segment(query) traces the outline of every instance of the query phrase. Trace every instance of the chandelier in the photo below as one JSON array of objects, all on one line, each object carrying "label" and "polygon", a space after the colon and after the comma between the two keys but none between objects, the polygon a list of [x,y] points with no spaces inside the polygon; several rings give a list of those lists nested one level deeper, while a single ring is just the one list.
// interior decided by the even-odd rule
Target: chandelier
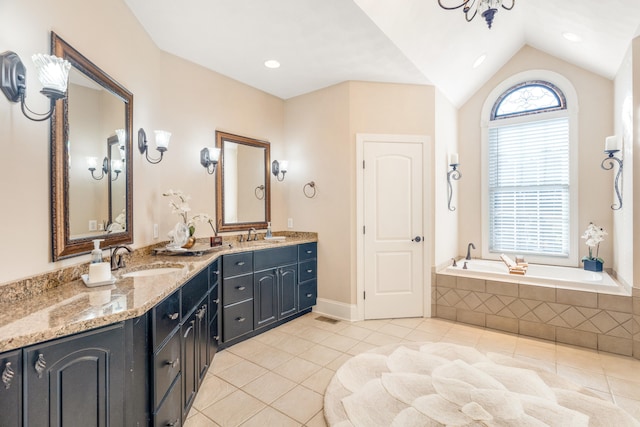
[{"label": "chandelier", "polygon": [[[444,5],[442,0],[438,0],[438,4],[444,9],[449,10],[454,10],[462,7],[467,22],[470,22],[479,13],[485,20],[489,28],[491,28],[494,17],[498,10],[497,8],[501,7],[506,10],[511,10],[514,6],[516,0],[511,0],[511,4],[509,8],[503,4],[503,0],[463,0],[460,4],[453,6],[448,6]],[[451,1],[445,0],[444,1],[451,3]],[[454,1],[458,2],[461,0],[456,0]]]}]

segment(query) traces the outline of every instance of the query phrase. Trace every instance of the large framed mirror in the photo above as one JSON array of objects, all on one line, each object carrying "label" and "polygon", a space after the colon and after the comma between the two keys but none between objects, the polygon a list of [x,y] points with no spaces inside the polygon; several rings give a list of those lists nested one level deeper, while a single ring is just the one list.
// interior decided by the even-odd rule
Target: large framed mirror
[{"label": "large framed mirror", "polygon": [[231,231],[266,228],[270,218],[270,182],[269,175],[270,153],[270,144],[267,142],[223,132],[216,130],[216,145],[220,150],[220,157],[216,175],[216,209],[219,231]]},{"label": "large framed mirror", "polygon": [[132,168],[131,143],[133,107],[133,94],[52,31],[52,54],[68,60],[72,66],[69,76],[67,97],[57,101],[51,123],[51,197],[52,257],[54,261],[92,251],[92,239],[104,239],[102,247],[133,243]]}]

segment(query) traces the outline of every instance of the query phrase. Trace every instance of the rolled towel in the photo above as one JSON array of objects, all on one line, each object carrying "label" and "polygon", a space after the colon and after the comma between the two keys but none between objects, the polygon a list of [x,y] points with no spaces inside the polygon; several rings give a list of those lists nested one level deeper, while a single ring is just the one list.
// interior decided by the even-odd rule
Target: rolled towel
[{"label": "rolled towel", "polygon": [[510,258],[506,255],[505,254],[501,254],[500,257],[507,267],[510,268],[517,266],[517,264]]}]

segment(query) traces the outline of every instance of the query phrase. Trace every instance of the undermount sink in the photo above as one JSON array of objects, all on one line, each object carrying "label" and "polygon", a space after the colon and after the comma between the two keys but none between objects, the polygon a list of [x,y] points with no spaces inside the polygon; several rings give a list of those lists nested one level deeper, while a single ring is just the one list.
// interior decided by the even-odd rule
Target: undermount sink
[{"label": "undermount sink", "polygon": [[130,272],[122,275],[123,278],[136,277],[143,277],[154,276],[173,273],[180,271],[183,268],[171,267],[158,267],[160,268],[155,268]]}]

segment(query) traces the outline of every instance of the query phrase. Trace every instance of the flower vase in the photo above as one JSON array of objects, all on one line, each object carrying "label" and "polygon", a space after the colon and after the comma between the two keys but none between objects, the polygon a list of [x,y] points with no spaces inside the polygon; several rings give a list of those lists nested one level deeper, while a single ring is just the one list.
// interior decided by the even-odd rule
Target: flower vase
[{"label": "flower vase", "polygon": [[168,246],[172,248],[179,248],[188,243],[190,235],[189,227],[185,223],[179,222],[169,234],[171,240]]},{"label": "flower vase", "polygon": [[590,271],[599,272],[603,271],[603,262],[597,259],[589,260],[590,259],[585,259],[584,261],[583,259],[584,266],[584,270]]}]

